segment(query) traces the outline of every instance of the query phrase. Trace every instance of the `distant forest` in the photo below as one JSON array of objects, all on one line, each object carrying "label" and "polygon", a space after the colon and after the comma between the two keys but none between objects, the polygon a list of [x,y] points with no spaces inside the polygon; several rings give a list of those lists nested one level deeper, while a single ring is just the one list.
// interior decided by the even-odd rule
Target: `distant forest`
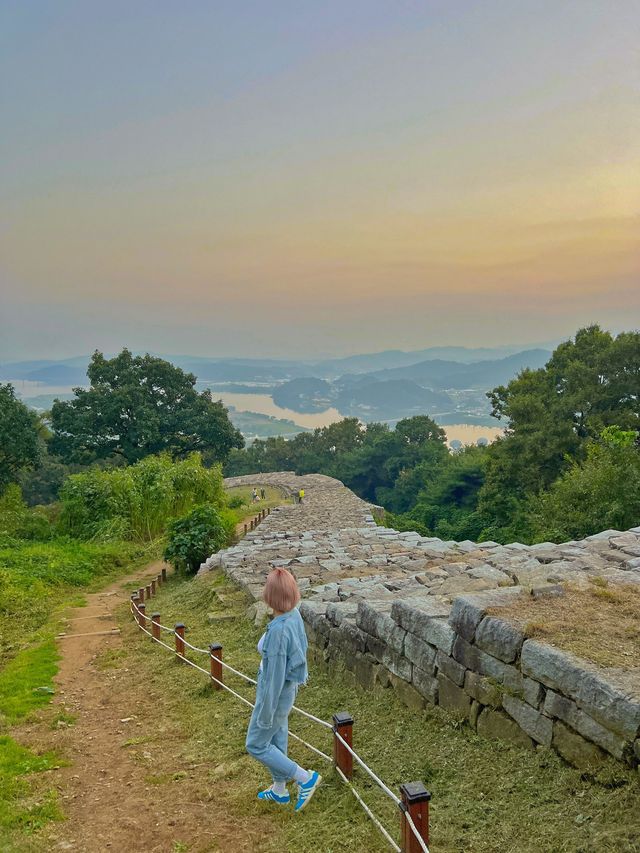
[{"label": "distant forest", "polygon": [[523,370],[507,384],[495,387],[488,395],[494,417],[506,426],[505,436],[487,447],[470,446],[450,453],[443,430],[427,415],[402,419],[393,430],[380,423],[362,424],[354,417],[288,440],[277,438],[254,442],[249,448],[232,450],[224,470],[227,475],[284,470],[300,473],[322,473],[338,478],[364,499],[384,506],[390,524],[446,539],[509,542],[567,541],[609,528],[626,529],[640,523],[640,333],[630,332],[614,336],[592,325],[557,347],[543,367]]}]

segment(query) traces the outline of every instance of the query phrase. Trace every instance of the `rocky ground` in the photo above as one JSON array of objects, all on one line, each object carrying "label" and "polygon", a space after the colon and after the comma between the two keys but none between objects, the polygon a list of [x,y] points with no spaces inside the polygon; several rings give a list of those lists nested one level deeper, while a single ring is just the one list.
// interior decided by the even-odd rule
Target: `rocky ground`
[{"label": "rocky ground", "polygon": [[448,541],[423,537],[414,532],[400,532],[376,525],[372,514],[378,510],[357,497],[339,481],[322,475],[297,476],[287,472],[253,475],[226,480],[228,485],[267,483],[294,494],[304,487],[304,503],[279,507],[237,545],[212,556],[201,571],[220,566],[258,600],[265,576],[274,566],[285,566],[294,572],[307,599],[321,601],[396,600],[406,597],[413,600],[435,596],[450,603],[457,594],[513,586],[536,590],[568,580],[576,582],[593,575],[615,582],[640,583],[640,528],[628,531],[606,531],[578,542],[501,545],[495,542]]}]

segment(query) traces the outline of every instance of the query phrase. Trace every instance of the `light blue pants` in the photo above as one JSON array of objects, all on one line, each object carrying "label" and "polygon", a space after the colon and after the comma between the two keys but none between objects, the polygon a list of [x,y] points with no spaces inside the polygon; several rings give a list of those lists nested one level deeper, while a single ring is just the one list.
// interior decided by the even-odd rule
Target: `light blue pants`
[{"label": "light blue pants", "polygon": [[[268,729],[258,727],[255,720],[256,716],[256,709],[252,713],[246,737],[246,749],[250,755],[265,765],[271,773],[274,782],[285,782],[292,779],[297,768],[296,763],[287,757],[288,739],[288,717],[295,700],[298,685],[294,682],[286,682],[277,705],[272,727]],[[258,679],[256,705],[258,705],[261,677],[261,673]]]}]

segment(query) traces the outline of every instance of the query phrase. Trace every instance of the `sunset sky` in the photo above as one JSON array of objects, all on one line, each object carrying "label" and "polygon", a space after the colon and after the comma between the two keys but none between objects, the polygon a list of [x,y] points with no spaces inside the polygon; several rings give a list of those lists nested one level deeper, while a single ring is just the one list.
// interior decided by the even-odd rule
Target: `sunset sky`
[{"label": "sunset sky", "polygon": [[204,355],[310,357],[394,348],[411,349],[443,344],[484,345],[551,341],[593,321],[615,330],[640,327],[640,3],[636,0],[322,0],[214,0],[4,1],[0,10],[0,358],[61,357],[121,348]]}]

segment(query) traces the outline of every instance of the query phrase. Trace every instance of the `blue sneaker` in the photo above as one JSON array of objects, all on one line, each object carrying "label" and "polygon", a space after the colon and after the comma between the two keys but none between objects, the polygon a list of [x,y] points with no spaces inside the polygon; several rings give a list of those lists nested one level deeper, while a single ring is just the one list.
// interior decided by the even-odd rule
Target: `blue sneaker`
[{"label": "blue sneaker", "polygon": [[315,770],[307,783],[298,785],[298,797],[294,811],[297,812],[301,811],[309,801],[322,781],[322,777]]},{"label": "blue sneaker", "polygon": [[281,796],[275,793],[271,787],[258,793],[257,798],[262,801],[271,801],[282,805],[289,804],[291,800],[290,796],[288,792],[285,795]]}]

